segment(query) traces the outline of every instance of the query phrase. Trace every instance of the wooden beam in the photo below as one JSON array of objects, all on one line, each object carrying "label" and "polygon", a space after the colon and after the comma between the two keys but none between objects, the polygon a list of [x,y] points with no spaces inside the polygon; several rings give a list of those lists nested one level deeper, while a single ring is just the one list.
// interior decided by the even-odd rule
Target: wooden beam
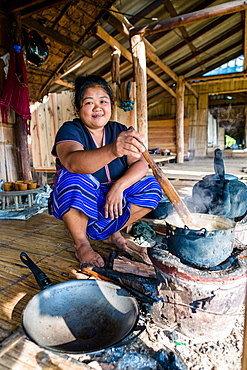
[{"label": "wooden beam", "polygon": [[74,84],[72,83],[70,83],[66,81],[59,79],[58,79],[54,82],[57,84],[70,88],[74,88]]},{"label": "wooden beam", "polygon": [[160,32],[166,30],[171,29],[189,24],[195,23],[200,21],[222,16],[228,14],[240,11],[247,9],[247,4],[246,0],[236,0],[231,2],[218,5],[208,8],[194,12],[182,15],[166,20],[159,22],[154,23],[144,26],[135,27],[129,31],[131,36],[138,34],[144,36]]},{"label": "wooden beam", "polygon": [[195,84],[199,83],[197,82],[194,81],[201,81],[216,80],[216,83],[223,79],[227,79],[231,78],[236,77],[242,78],[240,77],[246,78],[246,73],[244,72],[234,72],[236,73],[223,74],[219,76],[219,75],[201,76],[195,76],[192,80],[192,78],[187,79],[188,82],[192,82]]},{"label": "wooden beam", "polygon": [[[228,30],[225,32],[219,37],[214,39],[214,40],[203,47],[202,47],[195,53],[184,57],[174,63],[171,64],[171,68],[174,69],[183,65],[194,58],[195,54],[201,54],[206,53],[213,47],[217,45],[218,49],[220,44],[221,45],[228,44],[227,39],[231,37],[237,32],[242,32],[243,28],[242,24],[236,27],[235,26],[233,30]],[[242,47],[243,41],[244,40],[240,39],[238,41],[233,44],[232,43],[228,46],[226,48],[222,49],[214,54],[214,57],[219,56],[226,52],[230,50],[232,50],[236,47]]]},{"label": "wooden beam", "polygon": [[[127,19],[120,14],[113,13],[108,16],[105,20],[111,25],[116,28],[116,30],[128,38],[129,38],[130,34],[129,30],[132,26],[133,27]],[[176,82],[178,78],[176,74],[165,64],[162,61],[154,52],[155,50],[153,46],[143,37],[143,40],[145,44],[146,49],[146,53],[149,58],[153,63],[157,65]],[[197,99],[198,95],[194,89],[187,83],[186,82],[186,87],[194,94]],[[113,6],[109,9],[112,10],[117,11],[117,9]]]},{"label": "wooden beam", "polygon": [[[118,9],[113,6],[110,7],[108,14],[108,18],[104,17],[107,23],[108,23],[113,26],[116,30],[127,38],[129,39],[130,36],[129,29],[133,27],[133,25],[129,22],[127,18],[126,18],[120,13],[118,13]],[[143,38],[146,48],[150,48],[154,53],[156,50],[152,44],[145,38]],[[115,12],[113,13],[109,12],[111,11]]]},{"label": "wooden beam", "polygon": [[[147,49],[147,55],[151,61],[157,65],[176,82],[178,81],[178,76],[166,65],[160,60],[158,56],[157,56],[151,51]],[[194,96],[198,99],[198,94],[188,82],[185,82],[185,86],[192,92]]]},{"label": "wooden beam", "polygon": [[39,4],[35,4],[26,8],[21,11],[21,16],[22,18],[29,17],[32,15],[50,8],[53,7],[58,7],[58,6],[66,4],[70,5],[71,1],[67,0],[46,0]]},{"label": "wooden beam", "polygon": [[6,2],[6,8],[7,12],[17,12],[29,7],[43,2],[43,0],[32,1],[26,0],[16,0],[12,1]]},{"label": "wooden beam", "polygon": [[149,17],[150,15],[150,13],[152,13],[157,10],[158,7],[165,4],[164,3],[168,0],[154,0],[147,6],[146,6],[140,11],[134,15],[130,18],[130,22],[133,24],[140,21],[142,18]]},{"label": "wooden beam", "polygon": [[183,76],[179,76],[176,92],[177,97],[176,100],[176,133],[177,159],[177,163],[183,163],[184,161],[184,80]]},{"label": "wooden beam", "polygon": [[[231,14],[229,14],[221,17],[210,22],[204,27],[202,27],[199,31],[194,33],[189,37],[187,39],[188,42],[192,42],[198,39],[203,38],[204,38],[204,35],[208,32],[213,33],[211,32],[216,32],[217,35],[217,30],[216,28],[222,23],[226,21],[231,21],[231,17],[235,16]],[[184,40],[177,44],[172,47],[168,49],[160,55],[160,59],[164,59],[169,56],[173,53],[187,45],[187,42]],[[233,29],[229,29],[229,33],[231,33]],[[158,34],[156,34],[152,36],[158,36]],[[169,32],[168,30],[167,33]]]},{"label": "wooden beam", "polygon": [[[122,55],[131,63],[133,62],[131,53],[123,46],[112,37],[103,29],[99,26],[97,26],[96,29],[96,35],[100,37],[101,38],[113,48],[116,48],[120,50]],[[153,71],[148,68],[146,68],[147,75],[148,75],[153,79],[161,86],[173,96],[176,97],[176,95],[172,89],[156,75]]]},{"label": "wooden beam", "polygon": [[[224,59],[224,63],[226,63],[240,56],[244,52],[241,50],[239,50],[235,53],[232,52],[232,54],[228,56],[230,57]],[[212,65],[209,64],[207,68],[206,72],[210,71],[222,65],[223,63],[221,59],[220,61]],[[198,69],[198,68],[200,64],[198,65],[194,65],[187,69],[183,71],[184,75],[185,75],[192,72],[193,70]],[[212,59],[212,57],[211,56],[204,60],[204,63],[210,63]],[[200,79],[201,74],[195,76],[199,77],[197,79],[197,80],[201,80]],[[224,51],[222,51],[222,54],[224,54]]]},{"label": "wooden beam", "polygon": [[[185,26],[183,26],[178,28],[178,32],[180,32],[184,40],[186,40],[187,44],[195,58],[198,63],[202,62],[201,61],[200,57],[196,52],[197,50],[193,43],[188,41],[187,40],[189,36],[189,34],[187,31]],[[171,0],[167,0],[164,6],[171,17],[175,17],[179,15],[176,10]],[[201,65],[202,70],[205,70],[205,66]],[[201,9],[204,7],[200,3]],[[208,3],[207,7],[209,5]],[[194,11],[196,10],[195,8]]]},{"label": "wooden beam", "polygon": [[48,27],[43,27],[39,22],[34,19],[30,17],[23,19],[22,23],[40,32],[46,36],[52,39],[58,43],[60,44],[68,47],[74,51],[82,55],[89,56],[87,57],[92,58],[92,52],[88,49],[76,43],[68,38],[68,37],[64,36]]}]

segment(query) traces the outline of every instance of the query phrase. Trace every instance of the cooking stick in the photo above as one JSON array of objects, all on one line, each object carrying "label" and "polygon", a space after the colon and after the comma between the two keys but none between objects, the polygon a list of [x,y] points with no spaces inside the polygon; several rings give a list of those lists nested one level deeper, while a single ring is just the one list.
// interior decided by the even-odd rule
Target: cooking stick
[{"label": "cooking stick", "polygon": [[195,222],[192,215],[185,204],[182,200],[177,192],[169,180],[165,175],[161,169],[153,160],[146,148],[145,152],[142,153],[147,162],[150,166],[152,170],[155,177],[159,183],[162,189],[177,212],[183,223],[189,227],[195,227]]}]

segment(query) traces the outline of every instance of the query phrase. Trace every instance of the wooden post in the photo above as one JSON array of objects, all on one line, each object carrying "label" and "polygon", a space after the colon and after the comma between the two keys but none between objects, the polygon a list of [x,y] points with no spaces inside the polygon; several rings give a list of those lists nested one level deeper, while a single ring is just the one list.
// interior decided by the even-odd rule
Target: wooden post
[{"label": "wooden post", "polygon": [[244,138],[244,147],[247,148],[247,107],[245,107],[245,123]]},{"label": "wooden post", "polygon": [[144,36],[164,31],[170,29],[183,26],[197,22],[222,16],[228,14],[241,11],[247,9],[247,4],[245,0],[236,0],[230,2],[206,8],[201,10],[186,14],[181,15],[148,25],[140,26],[135,27],[130,30],[130,35],[131,37],[138,34]]},{"label": "wooden post", "polygon": [[179,75],[176,90],[176,136],[177,158],[177,163],[183,163],[184,161],[184,88],[185,90],[184,77]]},{"label": "wooden post", "polygon": [[118,121],[117,105],[119,93],[120,77],[120,60],[121,52],[120,50],[115,48],[115,49],[111,55],[112,59],[111,58],[112,64],[111,69],[112,83],[112,87],[114,98],[114,103],[112,115],[111,119],[115,121]]},{"label": "wooden post", "polygon": [[[16,143],[18,165],[19,179],[22,180],[32,180],[31,170],[28,152],[27,134],[24,125],[23,119],[20,115],[16,114],[16,122],[14,126],[15,139]],[[16,29],[17,33],[15,42],[22,46],[22,27],[21,16],[20,12],[14,13],[14,18],[16,25]]]},{"label": "wooden post", "polygon": [[121,52],[119,49],[115,49],[111,55],[112,59],[112,66],[111,70],[112,80],[113,84],[115,82],[119,84],[120,84],[120,60]]},{"label": "wooden post", "polygon": [[142,39],[139,35],[131,37],[131,45],[133,61],[134,75],[134,79],[136,83],[136,106],[137,126],[137,130],[142,136],[144,141],[144,145],[148,147],[148,131],[147,108],[147,90],[146,67],[146,62],[145,45]]},{"label": "wooden post", "polygon": [[244,35],[244,72],[246,72],[247,68],[247,10],[245,10],[244,13],[244,27],[243,31]]},{"label": "wooden post", "polygon": [[15,137],[17,149],[17,153],[19,172],[19,179],[22,180],[31,180],[32,178],[30,165],[28,153],[27,134],[25,130],[23,119],[22,117],[16,114],[16,122],[14,126]]}]

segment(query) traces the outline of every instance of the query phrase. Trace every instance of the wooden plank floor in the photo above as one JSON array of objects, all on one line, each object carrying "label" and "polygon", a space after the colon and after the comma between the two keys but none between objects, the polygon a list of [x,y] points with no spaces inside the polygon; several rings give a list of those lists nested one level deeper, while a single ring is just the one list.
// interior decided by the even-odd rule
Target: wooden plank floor
[{"label": "wooden plank floor", "polygon": [[[180,164],[176,163],[166,163],[162,168],[164,172],[169,179],[185,179],[187,180],[192,179],[197,181],[203,178],[204,176],[215,173],[214,168],[214,158],[196,158],[190,161],[186,161]],[[242,168],[247,165],[247,158],[224,158],[225,173],[234,175],[241,179],[247,179],[246,173],[242,172]]]},{"label": "wooden plank floor", "polygon": [[[165,175],[171,182],[178,192],[181,197],[190,196],[192,193],[192,189],[195,183],[201,180],[205,176],[215,173],[214,168],[214,158],[196,158],[190,161],[186,161],[182,164],[174,163],[167,163],[161,167]],[[240,158],[233,157],[235,158],[224,158],[225,173],[237,176],[239,180],[247,184],[247,174],[242,171],[243,167],[247,167],[247,158],[238,157]]]},{"label": "wooden plank floor", "polygon": [[[77,273],[79,267],[79,263],[75,256],[72,240],[64,234],[62,222],[44,212],[25,221],[21,220],[0,220],[0,289],[1,293],[0,298],[0,342],[9,337],[21,327],[21,315],[29,300],[40,291],[36,281],[31,271],[24,265],[20,259],[20,253],[24,251],[28,254],[33,261],[44,271],[54,284],[72,279],[87,277]],[[41,351],[40,347],[23,338],[15,347],[0,357],[0,369],[37,369],[37,356]],[[54,363],[59,364],[59,369],[72,369],[76,368],[83,369],[90,368],[78,362],[77,367],[69,367],[72,361],[68,361],[68,367],[66,367],[66,358],[63,362],[63,368],[60,363],[59,356],[53,356],[51,352],[42,349],[43,352],[49,354],[49,358],[53,358]],[[108,257],[113,247],[104,243],[95,241],[93,244],[94,249],[100,251],[103,257]]]}]

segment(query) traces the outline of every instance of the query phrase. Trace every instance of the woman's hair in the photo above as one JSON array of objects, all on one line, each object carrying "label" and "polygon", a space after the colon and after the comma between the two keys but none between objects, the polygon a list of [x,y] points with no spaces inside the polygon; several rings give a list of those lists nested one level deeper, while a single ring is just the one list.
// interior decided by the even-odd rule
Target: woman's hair
[{"label": "woman's hair", "polygon": [[105,79],[99,76],[95,75],[89,75],[87,76],[78,76],[75,81],[75,89],[74,104],[78,111],[80,110],[81,106],[81,100],[82,100],[87,89],[89,88],[98,86],[102,88],[107,94],[110,98],[111,104],[113,107],[114,102],[112,89],[111,88],[108,84]]}]

